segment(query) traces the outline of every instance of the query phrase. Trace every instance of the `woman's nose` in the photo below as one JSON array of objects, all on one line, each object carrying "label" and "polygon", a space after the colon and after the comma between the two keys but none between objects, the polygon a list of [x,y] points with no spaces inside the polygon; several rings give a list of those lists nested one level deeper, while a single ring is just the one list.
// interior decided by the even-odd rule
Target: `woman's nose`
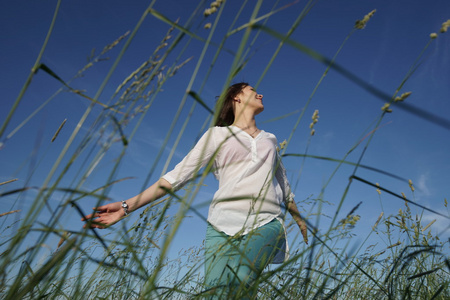
[{"label": "woman's nose", "polygon": [[257,94],[256,98],[261,99],[263,99],[263,95],[261,94]]}]

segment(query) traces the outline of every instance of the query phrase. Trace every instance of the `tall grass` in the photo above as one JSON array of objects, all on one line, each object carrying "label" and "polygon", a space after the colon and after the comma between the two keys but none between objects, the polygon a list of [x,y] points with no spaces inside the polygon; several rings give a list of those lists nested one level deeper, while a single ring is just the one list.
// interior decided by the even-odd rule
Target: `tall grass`
[{"label": "tall grass", "polygon": [[[170,138],[175,135],[175,124],[181,120],[183,124],[172,147],[165,169],[171,160],[197,105],[206,109],[204,128],[216,117],[223,98],[219,98],[215,108],[210,107],[202,98],[203,89],[221,54],[225,52],[233,54],[233,60],[223,84],[225,90],[252,58],[255,41],[265,35],[279,41],[279,47],[268,61],[257,85],[262,81],[284,45],[291,47],[324,65],[324,71],[300,113],[286,141],[281,144],[281,155],[301,158],[303,164],[310,159],[320,159],[335,165],[315,200],[306,199],[303,204],[312,208],[307,213],[315,222],[309,222],[311,245],[294,251],[287,262],[264,271],[249,289],[264,299],[450,299],[449,277],[450,263],[444,247],[448,242],[431,233],[432,224],[425,224],[421,216],[412,213],[411,206],[449,220],[448,214],[422,206],[415,201],[358,176],[358,171],[363,169],[399,179],[397,175],[361,163],[384,118],[394,108],[403,109],[441,127],[450,128],[450,122],[418,109],[404,101],[409,96],[399,91],[418,68],[424,54],[436,36],[432,37],[392,95],[386,94],[336,63],[336,58],[356,31],[363,29],[374,15],[374,11],[360,18],[331,59],[292,39],[291,34],[299,27],[317,1],[308,1],[286,35],[266,26],[266,20],[297,3],[281,6],[276,2],[269,14],[259,13],[263,1],[243,2],[220,44],[213,43],[213,36],[217,34],[227,2],[217,0],[213,5],[201,0],[188,20],[183,23],[167,18],[153,7],[156,1],[152,1],[133,30],[105,47],[100,54],[91,56],[88,63],[68,82],[40,61],[54,26],[53,22],[32,71],[0,130],[3,147],[36,115],[61,92],[72,92],[90,103],[40,185],[7,190],[14,179],[0,183],[6,189],[0,196],[21,199],[25,193],[33,191],[33,201],[18,221],[3,221],[0,263],[1,277],[0,293],[4,299],[194,299],[206,297],[213,292],[204,286],[202,245],[180,250],[178,257],[168,256],[169,248],[187,215],[193,213],[206,222],[204,215],[197,211],[204,203],[194,206],[193,201],[198,195],[212,166],[211,162],[204,170],[198,170],[197,178],[180,192],[174,193],[144,209],[130,228],[122,222],[104,231],[84,229],[70,231],[60,226],[67,211],[76,211],[80,217],[89,213],[89,209],[80,205],[80,200],[89,197],[97,200],[95,206],[111,199],[111,188],[126,178],[121,178],[119,168],[145,117],[164,88],[186,64],[195,64],[186,92],[177,107],[174,118],[142,188],[149,184]],[[375,122],[368,124],[368,129],[341,158],[323,157],[311,154],[309,147],[312,142],[318,115],[314,114],[306,149],[301,153],[289,153],[289,145],[317,91],[330,70],[335,70],[386,103]],[[358,205],[348,213],[341,211],[355,182],[372,186],[383,197],[389,194],[404,205],[397,215],[386,216],[382,213],[364,240],[358,244],[353,243],[353,232],[360,219],[357,213]],[[105,103],[99,99],[146,18],[156,18],[169,25],[170,29],[150,57],[120,83]],[[44,72],[61,83],[61,88],[7,135],[6,131],[33,78]],[[72,87],[72,82],[103,60],[106,54],[116,47],[122,47],[94,96]],[[350,178],[328,222],[323,222],[324,206],[328,206],[324,193],[343,167],[349,165],[353,168],[346,176]],[[112,148],[119,145],[120,149],[102,186],[87,190],[84,185]],[[186,54],[189,44],[194,41],[202,43],[203,48],[194,62]],[[363,149],[356,163],[347,160],[351,152],[363,143]],[[239,35],[240,41],[236,49],[228,49],[225,41]],[[247,22],[239,24],[242,12],[250,6],[252,11]],[[54,195],[61,195],[61,205],[53,207],[48,204]],[[238,300],[248,294],[249,288],[242,286],[235,295]],[[204,79],[199,76],[200,66],[210,65]],[[71,182],[63,180],[71,169],[77,170]],[[182,110],[190,104],[189,115],[182,121]],[[371,238],[376,235],[384,244],[372,245]],[[18,209],[0,214],[0,218],[17,214]],[[51,142],[56,140],[66,121],[55,132]],[[194,81],[201,81],[200,88],[194,91]],[[205,27],[209,30],[206,39],[201,34]],[[43,255],[42,248],[49,248],[51,254]],[[209,51],[216,53],[212,59],[205,54]],[[293,231],[294,224],[288,223],[288,232]]]}]

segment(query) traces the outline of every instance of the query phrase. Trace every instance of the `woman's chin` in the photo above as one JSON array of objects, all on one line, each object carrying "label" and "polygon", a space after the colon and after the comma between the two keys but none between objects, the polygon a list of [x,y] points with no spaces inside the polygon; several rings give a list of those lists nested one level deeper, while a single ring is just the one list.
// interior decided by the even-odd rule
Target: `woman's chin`
[{"label": "woman's chin", "polygon": [[255,115],[257,115],[262,112],[264,111],[264,106],[262,106],[256,110]]}]

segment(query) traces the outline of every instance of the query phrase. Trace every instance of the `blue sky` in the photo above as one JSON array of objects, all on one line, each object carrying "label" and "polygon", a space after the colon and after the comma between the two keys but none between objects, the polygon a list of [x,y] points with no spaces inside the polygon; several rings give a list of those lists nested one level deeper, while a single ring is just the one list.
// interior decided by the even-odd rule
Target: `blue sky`
[{"label": "blue sky", "polygon": [[[356,21],[374,9],[376,13],[363,30],[357,31],[350,37],[337,57],[336,62],[354,75],[387,94],[393,95],[416,59],[430,40],[430,33],[439,32],[442,23],[450,18],[450,3],[445,0],[427,1],[317,1],[290,38],[329,58],[333,56],[351,31]],[[376,172],[359,169],[356,175],[398,193],[404,192],[408,198],[424,206],[448,215],[443,200],[449,197],[450,159],[449,129],[409,113],[396,105],[391,114],[385,115],[360,163],[412,180],[416,189],[413,195],[407,183]],[[59,154],[89,105],[90,101],[64,90],[16,132],[12,131],[62,86],[58,81],[41,70],[36,75],[1,138],[3,145],[0,154],[0,182],[16,178],[16,182],[0,186],[0,192],[31,186],[41,186]],[[285,153],[303,154],[308,144],[308,154],[341,159],[359,141],[363,141],[346,158],[354,163],[358,160],[368,139],[367,135],[381,115],[384,102],[332,69],[327,75],[315,94]],[[104,47],[135,27],[150,1],[84,1],[63,1],[54,29],[41,61],[62,79],[68,82],[83,66],[94,48],[97,55]],[[204,45],[200,40],[184,38],[165,62],[169,66],[175,62],[182,48],[186,45],[186,51],[181,54],[178,63],[191,58],[164,86],[164,90],[158,95],[132,140],[115,178],[134,177],[113,186],[108,196],[116,201],[128,198],[140,191],[160,149],[201,56]],[[37,57],[48,30],[57,1],[2,2],[0,22],[4,32],[0,56],[2,90],[0,120],[3,124]],[[326,68],[324,64],[285,44],[258,87],[258,92],[264,95],[265,110],[257,119],[260,128],[275,134],[280,142],[288,138],[302,110]],[[450,121],[450,32],[438,35],[423,55],[420,65],[398,93],[413,92],[404,102]],[[149,57],[170,26],[148,14],[98,100],[107,103],[120,83]],[[361,201],[357,213],[362,217],[355,230],[355,244],[363,240],[382,211],[388,216],[405,207],[402,201],[383,192],[380,196],[373,187],[354,180],[339,215],[339,220]],[[302,167],[302,158],[286,157],[284,161],[298,202],[305,214],[315,214],[315,200],[337,163],[308,158]],[[256,84],[280,41],[262,31],[257,35],[253,32],[250,38],[257,37],[250,50],[251,59],[233,81],[246,81]],[[126,39],[106,54],[109,60],[98,62],[81,77],[73,80],[70,85],[93,98],[123,46]],[[200,96],[209,107],[214,107],[215,97],[220,94],[235,57],[222,50]],[[203,130],[209,113],[197,104],[168,166],[172,167],[187,153]],[[202,242],[206,226],[199,217],[189,213],[171,247],[172,254]],[[266,25],[283,34],[287,32],[303,9],[307,1],[279,1],[277,7],[290,6],[269,18]],[[332,179],[323,196],[329,204],[322,213],[333,215],[354,168],[344,165]],[[116,142],[99,163],[83,185],[83,189],[91,190],[105,184],[122,146]],[[185,24],[199,2],[166,0],[156,2],[153,8],[171,20]],[[1,218],[0,223],[3,228],[26,214],[36,193],[32,190],[19,197],[15,194],[4,198],[1,212],[22,209],[21,213]],[[176,138],[194,102],[189,96],[150,181],[154,181],[161,175]],[[228,0],[211,41],[221,43],[243,1]],[[445,240],[449,238],[448,220],[413,207],[413,214],[423,214],[424,225],[436,219],[431,231]],[[218,47],[212,44],[207,50],[192,84],[191,90],[199,91]],[[98,104],[86,119],[63,161],[64,166],[102,108]],[[60,185],[69,187],[80,178],[86,151],[70,168]],[[57,226],[69,230],[79,230],[82,224],[76,211],[70,211]],[[217,184],[211,175],[194,203],[203,203],[212,197]],[[190,29],[205,39],[211,31],[203,28],[204,23],[215,22],[216,14],[205,19],[200,15]],[[249,0],[234,28],[246,23],[252,14],[254,2]],[[243,35],[242,31],[231,36],[225,43],[225,48],[236,51]],[[315,126],[316,133],[309,144],[309,124],[314,110],[319,110],[320,120]],[[263,1],[258,17],[271,11],[275,1]],[[95,204],[95,199],[87,198],[78,202],[86,212]],[[66,123],[55,142],[49,142],[64,118]],[[65,200],[62,194],[55,194],[49,203],[56,205]],[[126,136],[130,135],[138,118],[123,130]],[[47,222],[50,214],[44,209],[39,217],[40,221]],[[325,216],[319,229],[327,229]],[[292,247],[304,247],[295,240]],[[200,209],[206,218],[207,206]],[[175,30],[169,44],[180,31]],[[315,216],[310,215],[310,221],[315,222]],[[176,214],[176,205],[170,213]],[[282,119],[269,121],[290,114]],[[293,231],[291,242],[296,238]]]}]

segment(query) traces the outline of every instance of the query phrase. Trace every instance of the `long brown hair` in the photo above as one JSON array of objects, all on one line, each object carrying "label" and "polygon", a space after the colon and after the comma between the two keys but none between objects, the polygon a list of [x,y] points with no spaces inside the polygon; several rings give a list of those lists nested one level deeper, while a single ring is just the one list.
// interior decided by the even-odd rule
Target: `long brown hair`
[{"label": "long brown hair", "polygon": [[227,126],[233,124],[235,116],[234,111],[234,99],[245,87],[249,85],[249,84],[245,82],[241,82],[232,85],[227,89],[223,103],[222,107],[219,114],[218,118],[215,123],[215,126],[222,126],[220,127]]}]

